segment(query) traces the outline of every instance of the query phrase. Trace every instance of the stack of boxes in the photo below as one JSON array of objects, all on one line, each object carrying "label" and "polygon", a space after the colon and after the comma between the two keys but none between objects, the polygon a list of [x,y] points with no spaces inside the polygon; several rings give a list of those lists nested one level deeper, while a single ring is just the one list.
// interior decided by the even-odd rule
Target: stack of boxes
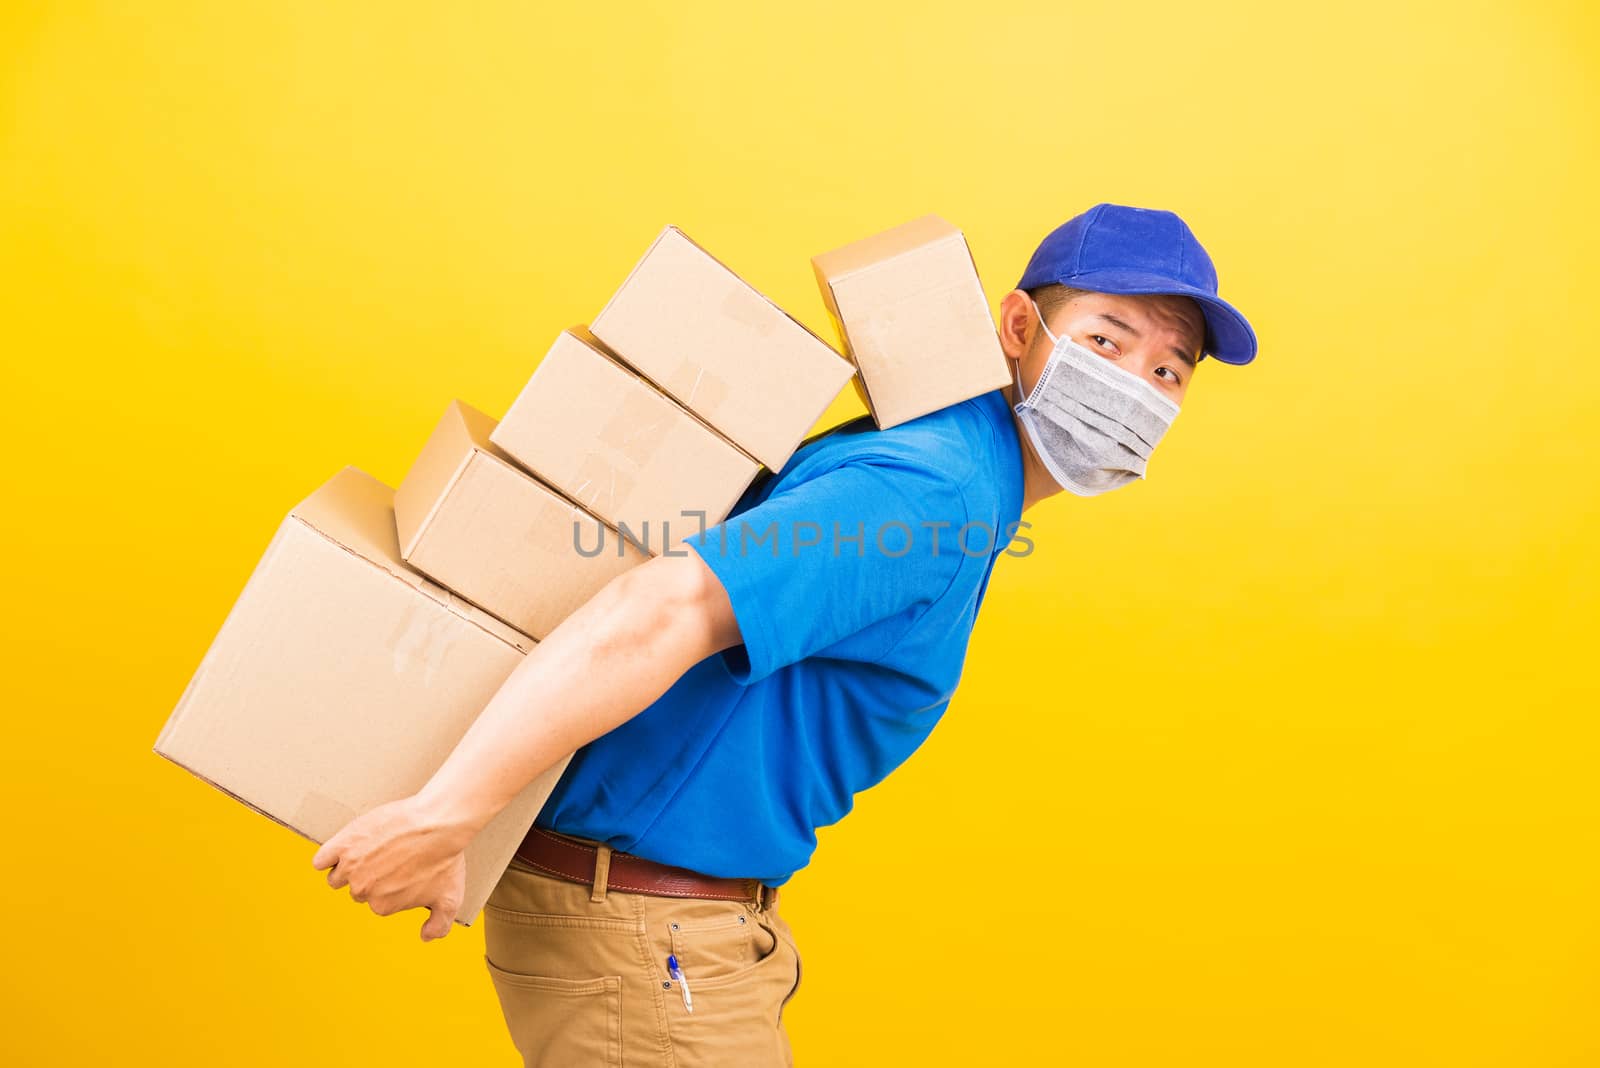
[{"label": "stack of boxes", "polygon": [[[921,221],[817,259],[817,275],[852,354],[854,366],[674,227],[665,228],[589,327],[562,331],[501,422],[458,400],[451,403],[397,490],[350,466],[298,504],[279,528],[157,740],[155,751],[312,840],[324,841],[355,815],[423,786],[523,655],[610,580],[728,513],[763,466],[778,471],[856,370],[882,426],[990,389],[991,373],[960,373],[954,347],[976,339],[969,361],[988,365],[999,354],[991,322],[984,339],[971,314],[989,315],[959,231]],[[565,759],[527,787],[472,843],[461,919],[473,919],[566,766]],[[932,384],[910,373],[916,350],[939,357]],[[940,335],[954,324],[964,331],[956,341]]]}]

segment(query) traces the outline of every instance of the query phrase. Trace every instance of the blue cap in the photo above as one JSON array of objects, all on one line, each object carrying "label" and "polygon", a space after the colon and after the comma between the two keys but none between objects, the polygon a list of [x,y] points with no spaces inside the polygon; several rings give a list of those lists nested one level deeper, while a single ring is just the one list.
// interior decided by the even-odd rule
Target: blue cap
[{"label": "blue cap", "polygon": [[1041,241],[1016,288],[1025,290],[1056,283],[1096,292],[1131,295],[1173,294],[1191,297],[1200,305],[1207,325],[1202,352],[1228,364],[1242,365],[1253,361],[1257,351],[1256,334],[1242,314],[1217,295],[1217,276],[1211,259],[1187,225],[1174,212],[1101,203],[1059,226]]}]

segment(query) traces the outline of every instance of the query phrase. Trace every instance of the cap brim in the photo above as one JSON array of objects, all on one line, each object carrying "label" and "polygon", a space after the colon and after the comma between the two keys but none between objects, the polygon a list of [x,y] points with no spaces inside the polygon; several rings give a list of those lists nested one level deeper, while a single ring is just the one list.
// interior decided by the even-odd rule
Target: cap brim
[{"label": "cap brim", "polygon": [[1104,270],[1084,273],[1060,280],[1061,284],[1098,292],[1127,295],[1151,295],[1166,294],[1187,296],[1199,302],[1206,321],[1207,333],[1203,353],[1230,365],[1249,364],[1257,355],[1257,338],[1250,324],[1240,312],[1227,302],[1213,294],[1158,275],[1122,270]]}]

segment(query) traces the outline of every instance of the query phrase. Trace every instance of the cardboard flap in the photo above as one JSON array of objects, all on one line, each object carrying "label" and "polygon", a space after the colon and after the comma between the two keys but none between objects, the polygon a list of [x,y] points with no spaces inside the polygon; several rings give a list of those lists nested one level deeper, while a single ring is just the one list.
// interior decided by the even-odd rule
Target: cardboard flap
[{"label": "cardboard flap", "polygon": [[864,269],[871,269],[905,254],[939,242],[964,239],[959,229],[938,215],[930,214],[812,258],[812,263],[820,278],[830,281],[843,278]]},{"label": "cardboard flap", "polygon": [[394,490],[380,480],[355,466],[347,466],[291,509],[290,517],[299,520],[359,555],[391,570],[402,567],[397,536],[392,513]]},{"label": "cardboard flap", "polygon": [[401,559],[410,557],[436,503],[467,461],[475,444],[463,403],[454,399],[436,424],[395,494],[394,509],[400,555]]},{"label": "cardboard flap", "polygon": [[458,399],[452,402],[448,415],[456,421],[462,435],[474,446],[509,462],[510,458],[491,442],[490,437],[497,421],[479,409]]},{"label": "cardboard flap", "polygon": [[358,467],[348,465],[292,509],[287,520],[299,522],[425,594],[507,643],[527,653],[537,643],[531,638],[436,583],[403,562],[400,553],[395,510],[395,490]]}]

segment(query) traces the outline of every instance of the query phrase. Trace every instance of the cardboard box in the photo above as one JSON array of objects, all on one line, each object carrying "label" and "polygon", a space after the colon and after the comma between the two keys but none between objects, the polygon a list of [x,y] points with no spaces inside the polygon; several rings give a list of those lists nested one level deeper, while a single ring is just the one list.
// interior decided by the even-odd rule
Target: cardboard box
[{"label": "cardboard box", "polygon": [[886,428],[1009,384],[1010,374],[971,253],[960,230],[936,215],[929,215],[813,258],[812,262],[822,295],[858,375],[856,386],[879,428]]},{"label": "cardboard box", "polygon": [[[393,489],[349,466],[294,508],[279,528],[155,743],[155,751],[273,819],[320,844],[361,812],[414,793],[424,785],[534,642],[430,582],[400,562],[392,509]],[[557,782],[570,756],[532,782],[474,839],[467,851],[467,884],[460,922],[472,921]]]},{"label": "cardboard box", "polygon": [[506,415],[490,434],[490,441],[516,461],[612,526],[625,525],[630,532],[677,530],[676,538],[721,521],[760,471],[760,464],[623,365],[587,329],[576,327],[560,334]]},{"label": "cardboard box", "polygon": [[671,225],[661,233],[591,324],[592,332],[641,373],[773,471],[779,470],[852,375],[851,365],[833,349]]},{"label": "cardboard box", "polygon": [[[409,565],[521,631],[541,639],[615,576],[649,558],[644,548],[660,552],[659,530],[630,531],[632,541],[519,468],[489,439],[497,423],[488,415],[458,400],[451,403],[396,493],[394,506],[401,556]],[[693,532],[687,527],[677,537]]]}]

